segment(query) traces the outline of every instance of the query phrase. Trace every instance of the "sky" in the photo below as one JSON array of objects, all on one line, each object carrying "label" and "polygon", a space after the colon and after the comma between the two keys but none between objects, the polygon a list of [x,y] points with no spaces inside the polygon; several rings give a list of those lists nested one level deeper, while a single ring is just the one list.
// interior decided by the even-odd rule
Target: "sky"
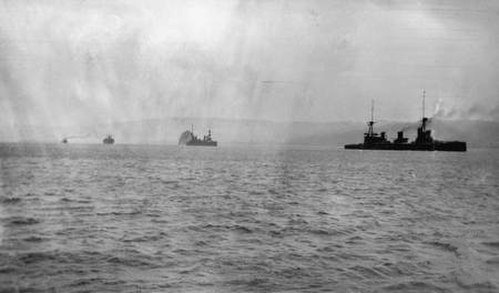
[{"label": "sky", "polygon": [[422,1],[258,0],[185,0],[177,1],[87,0],[41,1],[5,0],[0,2],[0,128],[13,130],[17,125],[60,126],[178,117],[249,119],[280,121],[364,121],[368,119],[371,100],[375,100],[375,117],[379,120],[413,121],[421,118],[422,90],[426,90],[426,115],[448,119],[473,119],[499,121],[499,1],[466,1],[454,0]]}]

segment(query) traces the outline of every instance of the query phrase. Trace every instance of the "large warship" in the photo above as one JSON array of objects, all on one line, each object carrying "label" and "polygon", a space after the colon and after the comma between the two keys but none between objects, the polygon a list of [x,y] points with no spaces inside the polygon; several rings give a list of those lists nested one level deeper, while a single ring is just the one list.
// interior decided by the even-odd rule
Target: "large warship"
[{"label": "large warship", "polygon": [[433,139],[431,135],[431,130],[427,129],[427,124],[429,123],[429,119],[424,114],[424,103],[425,93],[423,90],[423,116],[420,125],[417,130],[417,136],[415,140],[411,142],[408,142],[408,138],[405,138],[403,131],[398,131],[397,137],[393,142],[388,140],[386,137],[386,132],[382,132],[379,134],[374,131],[374,103],[371,107],[371,120],[367,122],[368,130],[364,135],[364,142],[357,144],[349,144],[344,146],[345,149],[355,149],[378,150],[402,150],[425,151],[448,151],[465,152],[467,148],[466,142],[458,141],[441,141]]},{"label": "large warship", "polygon": [[212,146],[216,147],[217,146],[217,142],[212,139],[211,133],[211,129],[208,130],[208,134],[204,135],[202,139],[197,137],[194,133],[193,127],[192,125],[191,131],[187,130],[182,133],[179,139],[179,145],[196,146]]}]

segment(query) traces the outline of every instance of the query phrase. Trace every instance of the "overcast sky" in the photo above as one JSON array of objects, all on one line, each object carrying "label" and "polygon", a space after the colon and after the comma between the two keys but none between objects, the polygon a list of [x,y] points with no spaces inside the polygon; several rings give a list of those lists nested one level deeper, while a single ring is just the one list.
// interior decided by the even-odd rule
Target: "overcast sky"
[{"label": "overcast sky", "polygon": [[419,119],[421,110],[421,90],[426,88],[428,117],[435,112],[445,118],[456,118],[499,120],[499,1],[313,1],[309,0],[277,1],[263,0],[259,1],[187,0],[129,1],[97,0],[25,1],[0,1],[0,127],[7,128],[22,124],[57,126],[168,117],[203,117],[264,119],[280,121],[365,121],[369,116],[370,99],[375,99],[377,119],[410,121]]}]

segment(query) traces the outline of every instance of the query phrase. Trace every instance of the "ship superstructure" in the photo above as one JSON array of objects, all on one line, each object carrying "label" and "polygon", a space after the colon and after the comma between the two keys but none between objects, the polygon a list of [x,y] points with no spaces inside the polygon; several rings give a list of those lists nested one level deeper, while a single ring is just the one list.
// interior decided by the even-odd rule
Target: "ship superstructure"
[{"label": "ship superstructure", "polygon": [[103,144],[114,144],[115,140],[111,135],[109,135],[103,139]]},{"label": "ship superstructure", "polygon": [[198,146],[212,146],[216,147],[218,143],[214,140],[212,138],[211,129],[208,129],[208,134],[203,136],[203,138],[198,138],[194,133],[194,128],[195,127],[191,126],[191,131],[187,130],[182,133],[179,139],[179,145]]}]

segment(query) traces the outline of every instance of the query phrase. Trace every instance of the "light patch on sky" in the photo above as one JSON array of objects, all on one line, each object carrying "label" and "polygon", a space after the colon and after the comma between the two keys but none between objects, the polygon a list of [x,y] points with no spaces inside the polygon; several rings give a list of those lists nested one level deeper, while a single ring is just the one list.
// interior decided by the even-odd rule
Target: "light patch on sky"
[{"label": "light patch on sky", "polygon": [[377,117],[386,120],[417,120],[421,110],[421,89],[426,88],[428,109],[444,118],[499,120],[499,51],[499,6],[493,1],[437,1],[421,1],[410,3],[391,1],[237,1],[194,0],[182,1],[75,1],[5,1],[0,4],[0,128],[11,128],[21,124],[52,126],[74,125],[170,117],[233,118],[261,119],[280,121],[362,121],[368,118],[369,101],[375,98]]}]

